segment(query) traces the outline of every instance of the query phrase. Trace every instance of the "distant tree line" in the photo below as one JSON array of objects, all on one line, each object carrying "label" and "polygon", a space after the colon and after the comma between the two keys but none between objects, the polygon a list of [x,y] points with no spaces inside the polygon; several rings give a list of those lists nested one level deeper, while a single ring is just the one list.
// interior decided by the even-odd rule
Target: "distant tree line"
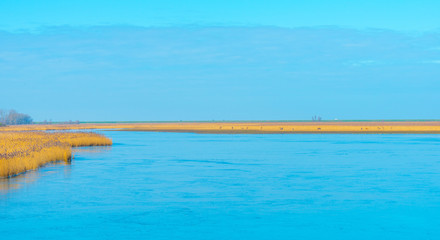
[{"label": "distant tree line", "polygon": [[18,111],[12,110],[7,111],[3,110],[0,110],[0,125],[11,125],[28,124],[32,124],[33,122],[33,120],[29,115],[25,114],[16,112]]}]

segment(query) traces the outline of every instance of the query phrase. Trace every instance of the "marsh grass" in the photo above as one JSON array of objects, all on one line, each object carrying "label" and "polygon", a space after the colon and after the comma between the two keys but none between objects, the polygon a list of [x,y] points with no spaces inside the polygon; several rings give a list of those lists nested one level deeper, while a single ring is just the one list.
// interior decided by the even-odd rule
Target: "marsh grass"
[{"label": "marsh grass", "polygon": [[105,146],[112,145],[112,140],[102,135],[94,133],[78,132],[62,132],[52,133],[36,131],[26,131],[22,132],[0,132],[0,177],[10,177],[42,166],[51,162],[61,161],[70,162],[72,158],[72,147],[91,146]]},{"label": "marsh grass", "polygon": [[308,133],[374,133],[427,133],[440,134],[440,121],[348,121],[296,122],[292,121],[274,122],[267,121],[253,122],[172,122],[138,123],[95,123],[73,124],[42,124],[11,126],[0,127],[0,131],[15,131],[44,130],[74,130],[97,129],[103,129],[121,131],[140,131],[163,132],[197,132],[197,133],[252,134],[276,133],[283,134]]}]

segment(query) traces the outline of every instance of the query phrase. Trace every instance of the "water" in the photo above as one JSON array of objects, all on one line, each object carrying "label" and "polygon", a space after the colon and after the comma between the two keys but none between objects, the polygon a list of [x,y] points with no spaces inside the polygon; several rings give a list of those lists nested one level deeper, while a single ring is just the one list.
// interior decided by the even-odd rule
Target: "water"
[{"label": "water", "polygon": [[22,175],[18,178],[0,182],[0,236],[12,239],[227,239],[440,239],[440,136],[436,135],[228,135],[177,133],[118,132],[103,132],[115,141],[112,148],[86,148],[78,150],[71,165],[53,165]]}]

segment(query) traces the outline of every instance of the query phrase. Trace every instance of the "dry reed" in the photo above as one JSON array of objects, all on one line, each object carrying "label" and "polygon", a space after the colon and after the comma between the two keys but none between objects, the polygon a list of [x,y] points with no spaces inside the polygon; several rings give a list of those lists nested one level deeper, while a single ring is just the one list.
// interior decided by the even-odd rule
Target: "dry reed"
[{"label": "dry reed", "polygon": [[0,127],[0,131],[53,130],[82,129],[110,129],[126,131],[149,131],[172,132],[189,132],[212,133],[431,133],[440,134],[440,121],[377,121],[341,122],[335,121],[333,122],[169,122],[147,123],[100,123],[92,124],[88,123],[82,124],[55,124],[10,126]]},{"label": "dry reed", "polygon": [[29,170],[35,169],[50,162],[61,161],[69,162],[72,157],[72,152],[71,147],[88,146],[102,146],[111,145],[112,141],[104,136],[95,133],[73,132],[61,132],[53,133],[34,131],[15,132],[0,132],[0,177],[8,177],[16,175]]}]

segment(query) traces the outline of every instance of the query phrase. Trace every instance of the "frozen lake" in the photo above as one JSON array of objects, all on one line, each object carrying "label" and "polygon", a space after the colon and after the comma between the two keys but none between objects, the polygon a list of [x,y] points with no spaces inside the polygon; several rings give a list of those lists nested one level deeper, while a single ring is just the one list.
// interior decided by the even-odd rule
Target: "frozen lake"
[{"label": "frozen lake", "polygon": [[103,133],[113,139],[114,147],[77,149],[72,165],[53,165],[7,180],[0,180],[0,236],[10,239],[244,239],[440,239],[440,135],[321,134],[275,135],[235,135],[104,131]]}]

